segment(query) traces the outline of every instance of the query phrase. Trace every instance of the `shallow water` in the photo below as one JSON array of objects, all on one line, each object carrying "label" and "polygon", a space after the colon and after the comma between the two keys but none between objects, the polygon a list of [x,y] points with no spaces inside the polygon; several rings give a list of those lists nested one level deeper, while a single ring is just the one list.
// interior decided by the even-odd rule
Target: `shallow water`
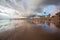
[{"label": "shallow water", "polygon": [[42,23],[36,24],[32,22],[29,21],[28,23],[27,20],[0,20],[0,32],[2,32],[6,30],[6,31],[9,30],[17,28],[21,26],[25,26],[23,25],[29,26],[29,24],[31,28],[32,25],[36,25],[38,28],[38,26],[42,28],[44,30],[48,32],[52,32],[56,30],[56,27],[53,27],[53,23],[52,25],[48,25],[47,23],[43,23],[42,25]]},{"label": "shallow water", "polygon": [[10,23],[10,20],[0,20],[0,28]]}]

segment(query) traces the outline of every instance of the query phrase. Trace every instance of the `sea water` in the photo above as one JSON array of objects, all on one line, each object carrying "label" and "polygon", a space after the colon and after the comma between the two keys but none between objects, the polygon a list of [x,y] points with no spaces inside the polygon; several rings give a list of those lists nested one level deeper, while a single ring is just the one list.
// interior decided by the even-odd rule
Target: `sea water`
[{"label": "sea water", "polygon": [[9,23],[11,21],[9,20],[0,20],[0,27],[1,27]]}]

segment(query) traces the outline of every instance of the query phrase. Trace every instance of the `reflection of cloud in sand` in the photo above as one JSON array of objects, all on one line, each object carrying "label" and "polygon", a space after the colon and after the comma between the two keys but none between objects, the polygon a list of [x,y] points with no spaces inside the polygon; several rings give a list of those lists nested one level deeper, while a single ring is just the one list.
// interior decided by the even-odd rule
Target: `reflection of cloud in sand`
[{"label": "reflection of cloud in sand", "polygon": [[[0,27],[0,32],[6,32],[4,31],[14,30],[14,29],[25,25],[25,21],[23,20],[10,20],[12,21],[9,20],[7,24],[3,24],[1,28]],[[6,21],[7,21],[7,20],[6,19]]]}]

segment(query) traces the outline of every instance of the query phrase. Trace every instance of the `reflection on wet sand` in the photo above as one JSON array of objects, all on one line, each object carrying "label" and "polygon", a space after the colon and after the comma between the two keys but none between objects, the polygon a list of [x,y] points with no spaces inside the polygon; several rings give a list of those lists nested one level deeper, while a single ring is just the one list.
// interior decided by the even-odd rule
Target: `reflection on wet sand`
[{"label": "reflection on wet sand", "polygon": [[[51,29],[49,25],[46,24],[48,23],[41,24],[43,23],[35,24],[37,23],[32,23],[26,20],[10,20],[6,26],[2,27],[2,29],[0,31],[0,40],[57,40],[59,39],[60,36],[58,36],[59,33],[58,32],[54,32],[53,29],[55,29],[51,27]],[[3,31],[2,32],[2,30],[3,30]],[[57,39],[57,38],[58,38],[58,39]]]}]

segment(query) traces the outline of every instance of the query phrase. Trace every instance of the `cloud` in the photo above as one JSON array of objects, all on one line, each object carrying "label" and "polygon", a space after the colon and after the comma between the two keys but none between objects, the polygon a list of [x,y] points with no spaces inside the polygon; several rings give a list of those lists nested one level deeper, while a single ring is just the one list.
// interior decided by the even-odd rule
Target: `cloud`
[{"label": "cloud", "polygon": [[49,5],[52,4],[56,5],[60,3],[60,0],[45,0],[45,2],[43,4]]},{"label": "cloud", "polygon": [[51,16],[53,16],[57,13],[60,12],[60,10],[58,6],[57,6],[50,12]]},{"label": "cloud", "polygon": [[9,8],[15,9],[16,10],[20,12],[19,14],[21,14],[23,16],[28,16],[33,15],[37,13],[42,13],[44,8],[49,5],[54,5],[59,6],[59,8],[60,11],[60,7],[59,4],[60,6],[60,0],[1,0],[0,3],[0,5],[5,6]]}]

